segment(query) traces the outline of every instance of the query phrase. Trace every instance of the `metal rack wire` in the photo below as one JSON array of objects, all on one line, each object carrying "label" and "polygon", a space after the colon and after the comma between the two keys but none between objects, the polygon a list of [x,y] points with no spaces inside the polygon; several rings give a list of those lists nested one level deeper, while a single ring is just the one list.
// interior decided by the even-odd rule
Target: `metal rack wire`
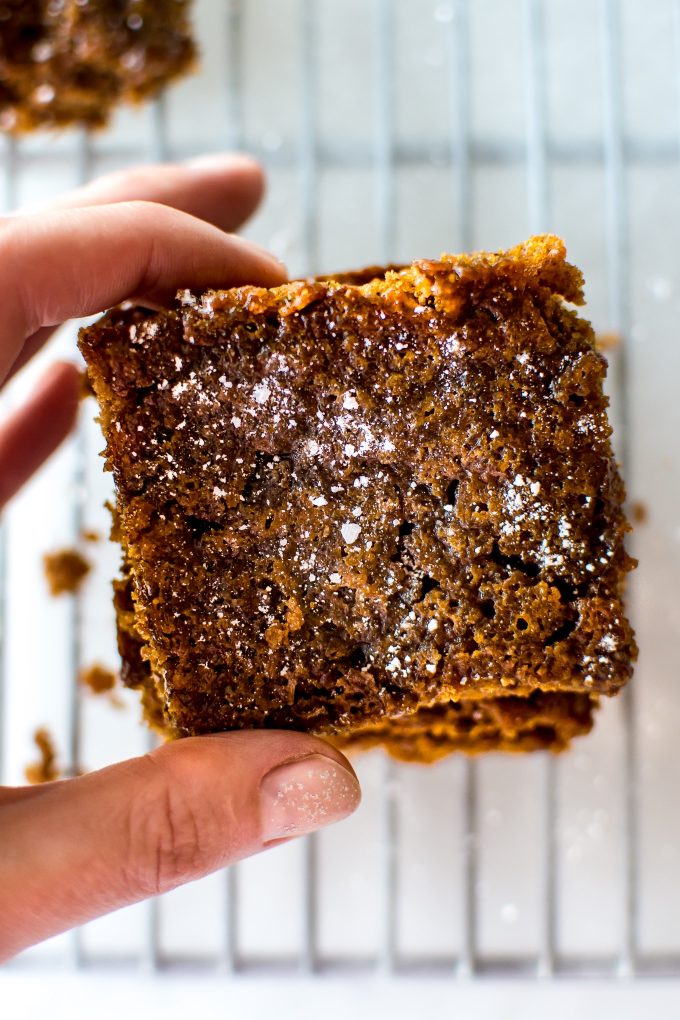
[{"label": "metal rack wire", "polygon": [[[625,341],[616,356],[615,377],[619,414],[618,447],[625,472],[631,470],[629,341],[631,335],[629,234],[626,174],[630,167],[677,163],[680,149],[676,140],[628,137],[623,110],[622,5],[616,0],[597,0],[597,28],[601,59],[603,123],[600,141],[567,143],[552,136],[546,102],[545,13],[551,0],[523,0],[517,7],[524,39],[525,138],[523,143],[475,137],[471,114],[470,0],[453,0],[438,5],[434,12],[445,46],[447,141],[430,145],[398,138],[394,126],[395,40],[395,1],[373,0],[369,10],[374,72],[374,119],[371,145],[330,143],[320,138],[318,34],[319,6],[314,0],[299,0],[297,8],[301,69],[301,128],[297,144],[274,151],[248,143],[276,173],[281,166],[296,170],[300,200],[301,273],[320,269],[319,193],[322,174],[330,169],[363,167],[371,170],[379,258],[386,263],[396,258],[396,174],[400,168],[428,161],[448,167],[453,213],[451,247],[465,250],[475,246],[475,175],[480,166],[524,167],[529,231],[538,233],[551,223],[551,169],[557,165],[602,167],[604,178],[607,265],[609,301],[608,326]],[[571,957],[560,952],[558,878],[559,762],[549,756],[541,761],[540,792],[542,814],[540,864],[535,878],[541,907],[536,952],[503,957],[482,951],[480,936],[480,773],[475,760],[461,762],[462,828],[459,853],[452,863],[460,889],[460,943],[456,952],[413,957],[401,951],[397,935],[402,841],[398,767],[385,758],[383,766],[380,939],[375,954],[334,958],[320,950],[320,844],[316,835],[305,840],[301,951],[292,959],[250,958],[239,949],[239,867],[224,872],[221,949],[191,964],[227,974],[287,970],[296,973],[445,973],[462,978],[494,975],[547,977],[592,974],[613,978],[662,973],[680,977],[680,953],[643,953],[640,949],[640,766],[635,727],[635,687],[624,694],[622,813],[623,906],[619,945],[614,955]],[[224,9],[225,95],[226,115],[223,138],[236,149],[247,143],[242,36],[245,12],[244,0],[229,0]],[[160,904],[155,900],[146,906],[143,949],[127,962],[154,972],[183,963],[162,951]],[[151,111],[149,157],[159,160],[189,155],[168,140],[169,110],[163,97]],[[8,208],[15,206],[23,158],[21,143],[9,140],[4,147],[4,204]],[[72,691],[70,765],[74,772],[82,765],[81,693],[74,680]],[[82,134],[75,152],[74,185],[89,179],[100,140]],[[80,606],[76,598],[71,615],[71,673],[75,678],[82,663]],[[103,964],[105,958],[90,959],[84,951],[80,932],[71,934],[68,962],[77,968]],[[84,445],[79,441],[75,465],[75,492],[82,492]],[[680,3],[675,3],[676,59],[680,68]],[[74,500],[73,535],[79,534],[83,518],[82,504]],[[0,712],[7,682],[0,655]]]}]

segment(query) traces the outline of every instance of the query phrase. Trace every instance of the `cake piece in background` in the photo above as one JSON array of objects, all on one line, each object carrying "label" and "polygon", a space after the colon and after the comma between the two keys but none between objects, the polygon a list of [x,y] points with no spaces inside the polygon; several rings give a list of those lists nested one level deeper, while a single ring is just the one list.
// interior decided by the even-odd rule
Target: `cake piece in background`
[{"label": "cake piece in background", "polygon": [[80,0],[4,0],[0,12],[0,130],[16,132],[79,125],[98,127],[105,125],[117,103],[142,100],[158,93],[162,87],[190,69],[195,62],[196,50],[188,19],[189,0]]}]

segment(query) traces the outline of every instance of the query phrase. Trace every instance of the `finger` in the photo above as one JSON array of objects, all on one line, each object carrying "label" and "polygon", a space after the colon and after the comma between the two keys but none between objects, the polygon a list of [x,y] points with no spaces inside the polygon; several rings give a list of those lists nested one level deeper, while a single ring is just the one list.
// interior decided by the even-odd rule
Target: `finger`
[{"label": "finger", "polygon": [[16,373],[28,363],[31,359],[44,345],[54,333],[58,326],[49,326],[38,329],[26,339],[18,355],[6,376],[5,382],[9,381]]},{"label": "finger", "polygon": [[[264,174],[258,163],[243,154],[200,157],[182,165],[165,164],[137,167],[103,176],[58,198],[49,207],[53,209],[67,209],[138,200],[160,203],[214,224],[224,230],[231,231],[240,226],[258,206],[264,191]],[[16,373],[51,336],[55,327],[44,327],[28,338],[20,355],[11,368],[10,376]]]},{"label": "finger", "polygon": [[14,495],[71,431],[76,419],[80,394],[80,374],[74,365],[64,362],[51,366],[28,401],[0,427],[0,509]]},{"label": "finger", "polygon": [[131,297],[159,306],[170,303],[178,286],[200,289],[249,283],[270,286],[283,282],[286,273],[278,260],[253,243],[226,233],[188,214],[152,203],[128,202],[5,220],[0,229],[0,292],[8,296],[0,314],[0,328],[4,343],[0,352],[0,379],[5,378],[21,351],[25,339],[41,328],[59,323],[67,319],[91,314]]},{"label": "finger", "polygon": [[19,787],[0,787],[0,817],[2,817],[1,811],[3,807],[11,803],[28,800],[33,800],[49,791],[49,784],[42,784]]},{"label": "finger", "polygon": [[61,195],[48,206],[52,209],[69,209],[139,200],[158,203],[183,211],[228,231],[236,230],[256,210],[264,191],[264,176],[261,166],[254,160],[239,153],[200,157],[183,164],[164,164],[140,166],[98,177],[84,186]]},{"label": "finger", "polygon": [[0,858],[4,863],[0,877],[0,959],[6,958],[32,943],[117,908],[176,887],[291,837],[307,833],[345,817],[359,805],[360,791],[356,777],[345,757],[318,738],[289,731],[245,731],[176,741],[144,756],[71,781],[51,785],[38,800],[18,800],[0,808]]}]

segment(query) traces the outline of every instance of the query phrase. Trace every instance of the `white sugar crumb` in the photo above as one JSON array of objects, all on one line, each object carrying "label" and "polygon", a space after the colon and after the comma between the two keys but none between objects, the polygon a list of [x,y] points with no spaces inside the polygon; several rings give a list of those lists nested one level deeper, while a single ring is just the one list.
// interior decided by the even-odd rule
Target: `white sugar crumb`
[{"label": "white sugar crumb", "polygon": [[319,453],[320,448],[318,443],[314,440],[309,440],[306,445],[306,451],[310,456],[314,456]]},{"label": "white sugar crumb", "polygon": [[342,579],[341,575],[337,572],[334,572],[329,575],[329,580],[332,584],[337,585],[341,583]]},{"label": "white sugar crumb", "polygon": [[242,419],[236,415],[232,416],[231,421],[232,425],[237,428],[242,424]]},{"label": "white sugar crumb", "polygon": [[257,403],[262,405],[267,402],[271,394],[270,388],[265,383],[260,383],[253,389],[253,397]]},{"label": "white sugar crumb", "polygon": [[35,62],[42,63],[50,59],[54,52],[54,46],[47,41],[43,41],[34,45],[31,51],[31,59]]},{"label": "white sugar crumb", "polygon": [[537,496],[540,491],[541,487],[540,482],[536,481],[531,483],[529,487],[532,495]]},{"label": "white sugar crumb", "polygon": [[213,486],[213,495],[217,498],[223,498],[227,495],[227,491],[217,486]]},{"label": "white sugar crumb", "polygon": [[183,306],[194,306],[196,303],[196,298],[189,289],[184,289],[178,292],[178,298],[180,302]]},{"label": "white sugar crumb", "polygon": [[426,671],[432,674],[436,673],[437,666],[433,663],[426,663],[425,667]]},{"label": "white sugar crumb", "polygon": [[518,473],[515,477],[513,483],[514,487],[521,487],[525,485],[525,480],[522,475]]},{"label": "white sugar crumb", "polygon": [[171,391],[174,398],[180,397],[179,396],[188,390],[188,384],[185,382],[179,382],[173,386]]},{"label": "white sugar crumb", "polygon": [[348,443],[344,445],[343,450],[346,456],[350,457],[354,455],[356,451],[355,446],[352,444]]},{"label": "white sugar crumb", "polygon": [[344,395],[343,406],[344,408],[350,410],[354,410],[358,408],[358,403],[355,396],[354,396],[349,392]]},{"label": "white sugar crumb", "polygon": [[322,507],[327,505],[327,499],[322,495],[315,497],[311,501],[314,506],[318,507]]},{"label": "white sugar crumb", "polygon": [[529,354],[526,352],[522,352],[516,356],[516,360],[521,364],[525,364],[529,359]]},{"label": "white sugar crumb", "polygon": [[499,434],[498,430],[494,429],[489,435],[489,439],[493,440],[499,437],[500,433]]},{"label": "white sugar crumb", "polygon": [[35,89],[32,94],[34,100],[41,105],[46,105],[52,102],[56,94],[54,87],[48,84],[42,84]]},{"label": "white sugar crumb", "polygon": [[439,625],[437,619],[432,619],[428,622],[427,629],[429,632],[433,632],[437,630]]},{"label": "white sugar crumb", "polygon": [[361,531],[361,526],[355,523],[345,522],[341,528],[341,532],[343,539],[346,544],[353,544],[357,539]]},{"label": "white sugar crumb", "polygon": [[393,442],[389,439],[385,439],[382,445],[382,450],[385,452],[393,452],[396,448]]},{"label": "white sugar crumb", "polygon": [[401,663],[400,659],[395,655],[385,667],[387,671],[393,672],[401,668]]},{"label": "white sugar crumb", "polygon": [[618,644],[615,638],[612,635],[608,634],[602,637],[599,643],[600,647],[607,651],[613,652],[618,648]]}]

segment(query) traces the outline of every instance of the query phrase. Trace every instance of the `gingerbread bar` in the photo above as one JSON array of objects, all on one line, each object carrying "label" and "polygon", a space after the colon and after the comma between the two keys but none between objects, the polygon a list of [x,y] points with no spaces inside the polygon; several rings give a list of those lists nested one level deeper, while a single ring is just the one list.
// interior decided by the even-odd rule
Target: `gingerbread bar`
[{"label": "gingerbread bar", "polygon": [[[116,588],[123,681],[143,689],[147,715],[171,736],[248,727],[288,727],[365,742],[381,732],[392,750],[445,719],[449,748],[504,747],[564,746],[573,733],[589,729],[591,700],[616,693],[630,676],[636,646],[621,601],[624,577],[633,564],[624,548],[623,488],[612,454],[602,383],[606,368],[589,325],[571,306],[582,303],[582,280],[556,237],[542,236],[506,252],[416,261],[404,269],[295,282],[269,290],[253,287],[183,296],[175,309],[154,313],[119,307],[81,333],[80,343],[97,400],[118,496],[114,530],[124,549],[124,575]],[[521,701],[521,725],[507,727],[507,707]],[[574,726],[545,724],[546,713],[556,715]]]}]

